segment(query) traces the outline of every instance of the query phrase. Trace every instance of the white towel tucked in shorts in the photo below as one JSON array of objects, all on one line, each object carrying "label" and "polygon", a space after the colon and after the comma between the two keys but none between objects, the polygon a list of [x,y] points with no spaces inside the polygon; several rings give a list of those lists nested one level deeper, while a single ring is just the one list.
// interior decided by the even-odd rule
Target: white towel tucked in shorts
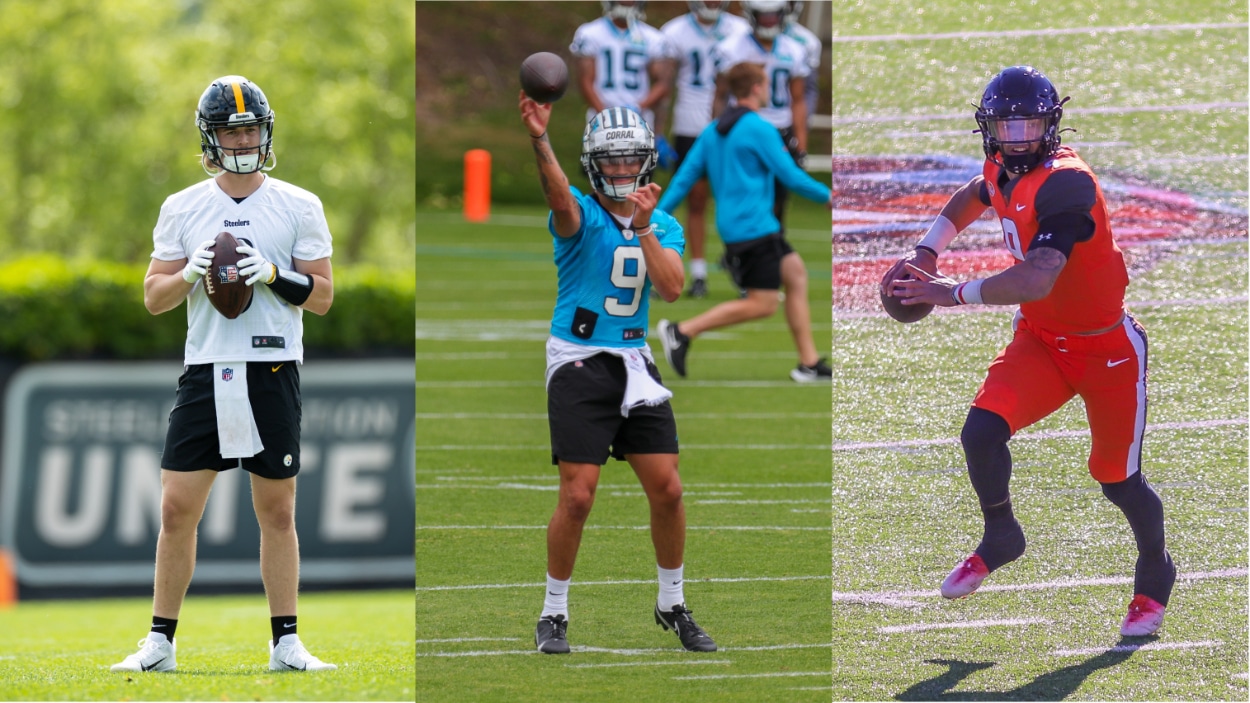
[{"label": "white towel tucked in shorts", "polygon": [[223,458],[240,458],[256,456],[263,448],[248,396],[247,375],[247,362],[233,363],[213,363],[214,387],[220,453]]}]

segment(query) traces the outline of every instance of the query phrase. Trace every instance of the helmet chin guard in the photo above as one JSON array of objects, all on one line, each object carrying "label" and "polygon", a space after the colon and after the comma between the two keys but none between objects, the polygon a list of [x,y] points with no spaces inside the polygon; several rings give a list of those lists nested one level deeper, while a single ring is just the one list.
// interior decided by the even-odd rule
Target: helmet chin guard
[{"label": "helmet chin guard", "polygon": [[[788,19],[789,9],[785,0],[743,0],[742,5],[743,13],[751,27],[754,34],[758,39],[772,40],[785,30]],[[761,24],[761,16],[775,14],[777,18],[776,24],[767,25]]]},{"label": "helmet chin guard", "polygon": [[[610,107],[595,115],[588,123],[583,133],[581,164],[589,179],[594,190],[613,200],[623,201],[627,195],[648,184],[658,161],[654,135],[646,121],[637,113],[626,107]],[[605,173],[604,166],[636,165],[637,171],[621,174],[614,169],[612,174]],[[626,183],[619,182],[628,179]]]},{"label": "helmet chin guard", "polygon": [[[231,173],[246,174],[270,170],[277,164],[272,149],[273,128],[275,117],[260,87],[241,76],[225,76],[214,81],[202,94],[196,109],[196,124],[201,136],[201,146],[205,159],[204,169],[212,176],[207,164]],[[220,129],[258,125],[260,136],[256,145],[235,149],[222,146],[216,133]]]},{"label": "helmet chin guard", "polygon": [[1060,147],[1059,123],[1062,117],[1062,106],[1069,98],[1060,99],[1054,86],[1041,72],[1031,66],[1015,66],[1003,70],[992,79],[985,89],[975,114],[987,158],[1000,162],[1009,173],[1025,174],[1049,158]]}]

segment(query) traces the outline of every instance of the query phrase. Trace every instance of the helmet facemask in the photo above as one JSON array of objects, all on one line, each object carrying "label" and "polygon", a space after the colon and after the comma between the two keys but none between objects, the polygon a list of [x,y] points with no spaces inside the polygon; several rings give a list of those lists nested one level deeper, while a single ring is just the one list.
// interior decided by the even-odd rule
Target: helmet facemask
[{"label": "helmet facemask", "polygon": [[632,5],[628,6],[614,0],[602,0],[603,9],[604,15],[611,19],[623,19],[627,21],[642,21],[645,17],[645,0],[638,0]]},{"label": "helmet facemask", "polygon": [[599,113],[588,123],[584,132],[581,164],[589,179],[594,190],[613,200],[624,201],[627,195],[650,183],[658,159],[653,132],[642,117],[628,108],[612,107]]},{"label": "helmet facemask", "polygon": [[[772,40],[784,32],[787,21],[787,6],[783,0],[749,0],[742,3],[742,7],[744,15],[748,21],[756,38],[766,40]],[[765,24],[763,20],[775,17],[776,23]]]},{"label": "helmet facemask", "polygon": [[689,0],[688,5],[691,12],[697,17],[699,21],[708,24],[713,24],[717,22],[723,11],[723,6],[725,3],[717,1],[714,7],[710,6],[710,3],[703,0]]},{"label": "helmet facemask", "polygon": [[[272,112],[266,120],[246,119],[252,113],[245,113],[240,119],[230,124],[211,126],[201,124],[202,149],[207,156],[209,162],[218,168],[231,173],[240,174],[248,174],[260,171],[269,171],[277,164],[272,149],[272,133],[273,117]],[[217,134],[218,130],[258,125],[258,138],[256,143],[240,148],[230,148],[222,145]]]}]

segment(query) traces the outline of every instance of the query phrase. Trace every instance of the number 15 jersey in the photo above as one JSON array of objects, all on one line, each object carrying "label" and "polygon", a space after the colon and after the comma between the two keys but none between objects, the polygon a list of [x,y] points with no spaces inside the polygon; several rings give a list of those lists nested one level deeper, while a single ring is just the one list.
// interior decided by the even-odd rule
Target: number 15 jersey
[{"label": "number 15 jersey", "polygon": [[[558,276],[558,291],[550,332],[553,337],[577,344],[618,348],[646,347],[650,284],[638,236],[622,227],[592,194],[586,195],[570,185],[570,190],[579,203],[581,214],[581,227],[573,236],[563,238],[555,234],[553,218],[549,215],[548,228],[553,237],[554,259]],[[663,248],[684,254],[684,235],[680,225],[670,214],[657,210],[652,215],[653,234]]]}]

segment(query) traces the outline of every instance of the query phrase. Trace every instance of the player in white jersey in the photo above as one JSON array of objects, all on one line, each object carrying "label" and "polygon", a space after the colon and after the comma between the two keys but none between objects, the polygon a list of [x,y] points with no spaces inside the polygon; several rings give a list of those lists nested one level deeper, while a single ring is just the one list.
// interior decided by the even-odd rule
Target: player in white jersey
[{"label": "player in white jersey", "polygon": [[808,120],[815,112],[819,97],[818,77],[823,51],[823,44],[818,36],[810,29],[801,23],[800,17],[804,3],[799,0],[788,0],[784,33],[797,39],[804,45],[808,52],[808,64],[811,71],[805,80],[805,94]]},{"label": "player in white jersey", "polygon": [[659,30],[643,22],[645,0],[603,0],[603,16],[578,27],[570,47],[577,69],[579,90],[588,106],[586,114],[587,122],[604,109],[615,106],[628,107],[640,113],[657,134],[664,133],[663,125],[657,122],[655,109],[669,91],[668,72],[672,55],[671,48]]},{"label": "player in white jersey", "polygon": [[[732,36],[716,45],[714,52],[718,74],[716,94],[712,114],[718,117],[728,103],[729,92],[725,74],[736,64],[746,62],[759,64],[764,67],[769,87],[768,101],[756,113],[779,130],[792,156],[801,167],[806,157],[807,145],[807,109],[805,93],[805,81],[810,72],[807,48],[796,39],[784,33],[786,6],[784,0],[743,0],[743,11],[752,28],[752,32]],[[774,213],[784,230],[784,211],[788,190],[778,181],[775,186]]]},{"label": "player in white jersey", "polygon": [[[750,32],[750,26],[745,19],[725,12],[723,6],[729,3],[718,0],[690,0],[691,11],[666,23],[660,30],[675,51],[677,67],[675,74],[676,99],[673,110],[673,126],[672,131],[677,159],[674,169],[678,167],[698,136],[712,120],[712,104],[716,88],[716,68],[712,52],[715,45],[731,35]],[[707,267],[705,257],[706,228],[704,215],[709,194],[707,179],[700,179],[687,196],[686,234],[691,255],[690,268],[692,283],[686,295],[701,299],[707,292]]]},{"label": "player in white jersey", "polygon": [[[298,366],[303,360],[301,311],[325,314],[332,304],[331,237],[319,199],[309,192],[265,175],[276,161],[272,148],[274,114],[260,88],[240,75],[216,79],[201,96],[195,116],[202,140],[202,166],[213,177],[167,198],[154,231],[154,251],[144,282],[144,304],[152,314],[162,314],[187,302],[188,329],[184,361],[161,461],[161,526],[157,543],[152,628],[137,652],[112,667],[113,671],[171,671],[176,668],[175,633],[179,613],[194,571],[198,525],[217,472],[238,467],[250,473],[253,503],[261,534],[260,569],[270,611],[269,669],[285,671],[311,671],[337,668],[309,654],[296,633],[298,578],[298,542],[294,524],[295,476],[299,472],[300,406]],[[240,240],[238,273],[253,289],[251,305],[236,319],[227,319],[214,310],[199,281],[213,269],[214,237],[224,229]]]}]

